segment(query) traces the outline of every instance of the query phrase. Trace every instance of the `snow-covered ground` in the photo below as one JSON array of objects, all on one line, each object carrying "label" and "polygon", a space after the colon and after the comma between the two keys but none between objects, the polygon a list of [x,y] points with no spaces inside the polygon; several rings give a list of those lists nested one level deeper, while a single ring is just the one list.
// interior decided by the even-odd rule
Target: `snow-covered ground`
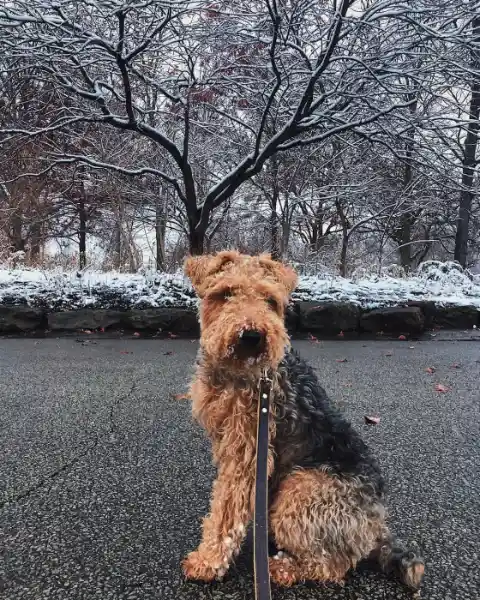
[{"label": "snow-covered ground", "polygon": [[412,300],[434,301],[438,305],[476,306],[480,311],[480,275],[475,275],[463,270],[458,264],[451,262],[428,261],[422,264],[416,272],[408,277],[396,277],[385,274],[380,276],[359,273],[356,277],[349,279],[338,277],[301,277],[294,295],[296,299],[317,301],[322,300],[349,301],[365,308],[374,308],[387,306],[400,305]]},{"label": "snow-covered ground", "polygon": [[129,274],[113,272],[68,272],[57,270],[47,271],[36,269],[4,269],[0,268],[0,304],[26,304],[32,306],[40,306],[50,309],[70,309],[87,307],[102,308],[137,308],[196,305],[195,294],[182,274],[167,274],[152,272]]},{"label": "snow-covered ground", "polygon": [[[181,273],[171,274],[148,272],[133,274],[93,272],[87,271],[83,273],[21,268],[9,268],[0,266],[0,304],[23,304],[60,310],[85,307],[106,308],[137,308],[197,305],[195,295],[187,280]],[[443,305],[474,305],[480,309],[480,276],[464,272],[456,263],[440,263],[431,261],[421,265],[415,274],[407,278],[361,274],[349,279],[327,275],[321,276],[302,276],[293,295],[293,300],[334,301],[349,301],[366,308],[404,304],[410,300],[431,300]]]}]

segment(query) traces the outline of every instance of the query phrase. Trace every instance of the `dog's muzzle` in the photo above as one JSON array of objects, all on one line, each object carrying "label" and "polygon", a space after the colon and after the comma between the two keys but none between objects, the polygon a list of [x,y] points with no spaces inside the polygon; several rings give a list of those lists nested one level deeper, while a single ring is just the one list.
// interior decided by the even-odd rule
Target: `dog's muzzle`
[{"label": "dog's muzzle", "polygon": [[249,356],[257,356],[265,349],[265,334],[257,330],[252,329],[250,330],[243,330],[240,334],[238,340],[238,349],[242,355]]}]

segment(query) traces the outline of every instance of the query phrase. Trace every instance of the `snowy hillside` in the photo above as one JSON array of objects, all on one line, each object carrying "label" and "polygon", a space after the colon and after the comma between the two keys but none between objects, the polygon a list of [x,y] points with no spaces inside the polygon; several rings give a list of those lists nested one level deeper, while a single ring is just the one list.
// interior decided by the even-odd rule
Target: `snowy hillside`
[{"label": "snowy hillside", "polygon": [[[56,310],[86,307],[105,308],[137,308],[196,305],[196,299],[193,291],[183,274],[165,274],[154,272],[131,274],[92,272],[83,273],[0,267],[0,304],[20,304],[43,307]],[[480,309],[480,276],[465,272],[456,263],[440,263],[432,261],[423,264],[413,276],[406,278],[360,275],[352,279],[330,276],[302,276],[293,295],[293,300],[334,301],[348,301],[366,308],[396,305],[412,300],[431,300],[439,304],[474,305]]]}]

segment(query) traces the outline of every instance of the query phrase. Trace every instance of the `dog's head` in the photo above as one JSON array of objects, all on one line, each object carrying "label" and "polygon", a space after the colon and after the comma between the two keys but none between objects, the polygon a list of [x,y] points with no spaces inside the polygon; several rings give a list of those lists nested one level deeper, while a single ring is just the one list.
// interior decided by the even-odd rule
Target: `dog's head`
[{"label": "dog's head", "polygon": [[217,254],[186,258],[185,270],[201,300],[200,315],[202,349],[209,358],[218,363],[231,364],[232,368],[247,368],[256,366],[276,368],[283,357],[289,340],[284,321],[285,311],[289,296],[297,282],[297,276],[292,268],[271,259],[270,255],[249,256],[233,251],[225,251]]}]

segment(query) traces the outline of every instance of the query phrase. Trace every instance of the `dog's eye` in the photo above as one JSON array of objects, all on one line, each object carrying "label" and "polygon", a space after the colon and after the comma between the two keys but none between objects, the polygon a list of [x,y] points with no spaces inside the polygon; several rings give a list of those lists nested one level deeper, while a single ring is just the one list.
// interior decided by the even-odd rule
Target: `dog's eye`
[{"label": "dog's eye", "polygon": [[267,300],[267,302],[272,309],[276,311],[278,311],[279,306],[277,301],[272,297],[268,297]]},{"label": "dog's eye", "polygon": [[233,294],[232,290],[225,290],[222,294],[223,299],[227,299],[233,296]]}]

